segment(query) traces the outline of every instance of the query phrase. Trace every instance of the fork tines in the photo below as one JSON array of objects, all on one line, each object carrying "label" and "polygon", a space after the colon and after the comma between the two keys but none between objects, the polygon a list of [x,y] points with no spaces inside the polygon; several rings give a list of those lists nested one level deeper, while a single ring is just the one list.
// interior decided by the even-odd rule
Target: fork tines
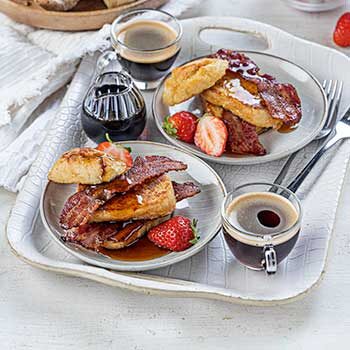
[{"label": "fork tines", "polygon": [[337,119],[336,116],[338,114],[338,110],[342,93],[343,86],[343,82],[342,81],[334,80],[324,80],[323,83],[323,88],[325,92],[327,98],[328,104],[328,113],[327,118],[325,124],[325,128],[332,128],[335,124]]}]

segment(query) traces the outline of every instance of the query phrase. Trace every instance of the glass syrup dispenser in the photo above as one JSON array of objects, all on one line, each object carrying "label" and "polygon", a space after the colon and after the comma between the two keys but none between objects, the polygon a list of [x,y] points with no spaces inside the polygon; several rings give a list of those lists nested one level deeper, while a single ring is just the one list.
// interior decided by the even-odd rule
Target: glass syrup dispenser
[{"label": "glass syrup dispenser", "polygon": [[105,141],[105,135],[107,132],[113,141],[120,141],[137,139],[143,131],[146,123],[146,110],[144,98],[128,74],[123,71],[109,71],[101,73],[102,70],[98,66],[101,61],[100,59],[97,65],[96,76],[85,97],[83,104],[81,118],[83,128],[88,137],[97,143]]}]

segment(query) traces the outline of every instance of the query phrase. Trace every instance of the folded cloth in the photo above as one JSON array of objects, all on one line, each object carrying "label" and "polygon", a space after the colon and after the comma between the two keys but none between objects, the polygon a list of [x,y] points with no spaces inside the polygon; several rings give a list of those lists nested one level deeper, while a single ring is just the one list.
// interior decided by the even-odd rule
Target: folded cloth
[{"label": "folded cloth", "polygon": [[[36,29],[29,26],[17,23],[0,13],[0,140],[0,185],[11,191],[19,191],[18,183],[27,172],[36,156],[47,129],[48,124],[52,119],[57,111],[59,103],[47,103],[47,98],[67,84],[71,80],[79,62],[84,55],[106,50],[110,47],[109,36],[110,25],[105,25],[100,31],[76,32],[64,32]],[[178,17],[200,0],[170,0],[161,8]],[[39,105],[44,114],[35,119],[34,115],[38,115],[37,110]]]},{"label": "folded cloth", "polygon": [[[20,187],[19,182],[23,176],[27,173],[29,168],[35,159],[39,150],[41,144],[46,135],[47,131],[50,127],[53,118],[57,112],[60,104],[60,100],[56,100],[45,112],[35,119],[33,123],[24,131],[19,139],[15,139],[8,147],[8,152],[0,152],[0,183],[3,184],[4,188],[10,191],[14,192],[18,191]],[[31,142],[30,140],[35,140],[35,142]]]},{"label": "folded cloth", "polygon": [[[31,30],[21,24],[18,29],[16,24],[10,21],[9,25],[0,25],[0,113],[0,151],[21,131],[27,119],[35,109],[50,95],[64,85],[70,80],[81,57],[88,53],[93,53],[97,50],[103,50],[109,47],[108,34],[108,25],[97,32],[77,33],[66,33],[43,30]],[[5,16],[1,15],[0,21]]]}]

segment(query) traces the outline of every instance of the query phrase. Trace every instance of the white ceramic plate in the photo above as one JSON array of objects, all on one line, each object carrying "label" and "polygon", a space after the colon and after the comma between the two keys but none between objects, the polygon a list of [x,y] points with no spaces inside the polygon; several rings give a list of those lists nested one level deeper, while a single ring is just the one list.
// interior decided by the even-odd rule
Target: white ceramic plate
[{"label": "white ceramic plate", "polygon": [[252,59],[260,67],[262,72],[270,74],[276,77],[278,81],[292,84],[296,88],[301,99],[303,116],[299,125],[293,132],[287,133],[280,133],[271,129],[258,137],[268,153],[264,156],[244,155],[237,155],[225,153],[220,157],[215,157],[207,155],[194,145],[189,144],[176,139],[170,136],[163,130],[162,125],[165,116],[171,115],[179,111],[185,110],[190,111],[201,117],[202,111],[200,100],[197,96],[180,104],[170,107],[165,105],[162,100],[162,96],[164,87],[164,79],[156,91],[153,99],[152,106],[153,115],[158,128],[165,138],[175,145],[205,159],[224,164],[240,165],[257,164],[271,161],[282,158],[300,149],[305,146],[314,139],[321,129],[325,120],[327,109],[327,101],[321,85],[313,75],[301,67],[291,62],[276,56],[264,53],[250,51],[243,52]]},{"label": "white ceramic plate", "polygon": [[183,252],[172,252],[156,259],[141,261],[125,261],[112,259],[107,256],[98,253],[70,243],[63,242],[60,237],[64,233],[59,224],[59,216],[65,202],[69,196],[76,192],[76,185],[65,185],[49,182],[44,190],[40,207],[42,220],[47,229],[56,241],[73,255],[90,264],[115,270],[130,271],[141,271],[163,267],[179,262],[197,253],[216,236],[221,226],[220,207],[226,192],[224,185],[215,171],[202,160],[174,147],[153,142],[135,141],[123,142],[123,144],[131,147],[133,156],[143,155],[162,155],[182,161],[188,165],[188,170],[180,172],[170,172],[169,174],[172,179],[180,183],[191,181],[200,186],[201,193],[191,198],[183,200],[177,204],[174,214],[198,219],[198,227],[200,235],[200,241]]}]

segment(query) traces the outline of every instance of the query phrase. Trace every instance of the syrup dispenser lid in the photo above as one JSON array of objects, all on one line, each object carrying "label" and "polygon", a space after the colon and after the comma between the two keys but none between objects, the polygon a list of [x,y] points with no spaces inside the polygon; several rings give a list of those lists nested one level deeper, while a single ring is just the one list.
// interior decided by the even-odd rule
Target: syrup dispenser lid
[{"label": "syrup dispenser lid", "polygon": [[124,72],[105,72],[105,73],[98,75],[93,83],[90,87],[84,100],[83,105],[84,112],[94,118],[103,121],[114,121],[130,119],[141,112],[141,110],[145,108],[145,103],[142,94],[137,88],[128,74]]}]

